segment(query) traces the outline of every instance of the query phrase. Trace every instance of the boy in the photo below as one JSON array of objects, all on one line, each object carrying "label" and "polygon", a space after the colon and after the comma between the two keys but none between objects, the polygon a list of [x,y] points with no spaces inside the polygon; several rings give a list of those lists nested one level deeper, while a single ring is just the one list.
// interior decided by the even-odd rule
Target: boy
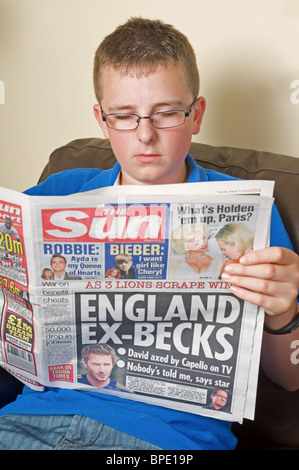
[{"label": "boy", "polygon": [[114,260],[116,265],[120,271],[122,273],[121,274],[120,278],[125,279],[135,279],[136,277],[136,273],[135,269],[133,265],[133,259],[131,255],[127,254],[120,254],[122,255],[117,255]]},{"label": "boy", "polygon": [[[112,170],[72,170],[52,176],[45,182],[26,193],[34,195],[62,195],[117,184],[162,184],[229,179],[229,177],[198,167],[188,152],[192,135],[199,132],[205,108],[205,99],[198,98],[199,80],[194,52],[186,38],[172,27],[158,21],[131,19],[106,38],[96,52],[94,68],[94,81],[98,104],[94,106],[95,116],[105,135],[110,141],[118,162]],[[16,402],[3,408],[0,426],[0,440],[2,448],[13,449],[89,449],[234,449],[236,442],[230,430],[230,423],[96,393],[59,389],[47,389],[43,393],[26,389]],[[266,324],[273,332],[290,324],[297,325],[298,306],[296,301],[299,279],[298,256],[293,252],[276,210],[273,211],[271,245],[283,246],[250,253],[236,265],[230,265],[222,276],[232,284],[235,295],[266,308]],[[290,339],[298,338],[299,328],[292,333],[285,335],[264,334],[263,365],[271,378],[291,390],[298,388],[298,375],[289,357]]]}]

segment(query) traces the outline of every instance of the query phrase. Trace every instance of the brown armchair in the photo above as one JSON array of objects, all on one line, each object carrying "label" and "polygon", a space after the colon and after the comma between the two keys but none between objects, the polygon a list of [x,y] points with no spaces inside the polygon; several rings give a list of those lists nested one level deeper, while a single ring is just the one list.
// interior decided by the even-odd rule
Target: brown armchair
[{"label": "brown armchair", "polygon": [[[197,143],[191,143],[190,153],[201,166],[219,171],[242,179],[258,179],[275,180],[275,201],[294,246],[295,251],[299,253],[299,158],[251,150],[222,147],[214,147]],[[269,380],[260,369],[255,421],[244,420],[244,424],[234,424],[233,429],[239,440],[238,449],[299,449],[299,390],[295,392],[287,392]],[[39,179],[39,183],[53,173],[72,168],[94,167],[104,169],[109,168],[114,164],[115,159],[108,140],[96,138],[74,140],[66,145],[57,149],[51,154],[50,158]]]}]

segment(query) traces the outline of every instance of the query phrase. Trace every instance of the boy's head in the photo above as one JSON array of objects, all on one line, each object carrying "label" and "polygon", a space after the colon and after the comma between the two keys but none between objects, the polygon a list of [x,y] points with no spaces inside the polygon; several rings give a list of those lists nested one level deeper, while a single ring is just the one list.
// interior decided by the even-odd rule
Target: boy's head
[{"label": "boy's head", "polygon": [[117,266],[123,271],[129,271],[133,263],[133,259],[131,255],[127,254],[123,254],[121,255],[116,255],[115,259],[114,259]]},{"label": "boy's head", "polygon": [[223,254],[225,256],[230,259],[239,259],[243,255],[247,253],[253,249],[254,235],[251,229],[247,224],[240,222],[231,222],[222,227],[216,235],[219,247]]},{"label": "boy's head", "polygon": [[158,65],[166,65],[169,63],[181,66],[187,85],[194,99],[198,96],[199,90],[199,75],[194,51],[186,36],[172,26],[164,23],[159,20],[152,20],[140,18],[131,18],[104,39],[96,51],[94,62],[94,83],[95,93],[98,101],[100,104],[103,95],[102,82],[102,72],[105,66],[111,66],[116,69],[123,69],[128,73],[133,72],[137,74],[145,74],[152,71]]},{"label": "boy's head", "polygon": [[94,113],[105,137],[110,140],[113,151],[121,167],[120,184],[169,184],[186,182],[188,178],[188,169],[185,162],[193,134],[198,134],[205,109],[205,101],[203,97],[198,98],[199,80],[194,52],[186,37],[174,28],[157,20],[147,20],[138,18],[130,20],[104,39],[97,50],[94,65],[94,77],[95,89],[99,103],[94,106]]}]

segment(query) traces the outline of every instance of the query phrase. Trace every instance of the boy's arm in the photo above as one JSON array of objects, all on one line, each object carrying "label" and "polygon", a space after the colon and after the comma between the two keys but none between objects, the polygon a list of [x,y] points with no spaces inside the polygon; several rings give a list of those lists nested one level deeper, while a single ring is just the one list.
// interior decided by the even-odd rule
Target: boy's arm
[{"label": "boy's arm", "polygon": [[[299,285],[299,255],[285,248],[271,247],[265,249],[253,251],[242,257],[239,263],[227,265],[222,276],[223,280],[232,284],[231,290],[240,298],[265,308],[265,325],[272,330],[279,330],[290,323],[298,314],[298,305],[297,300]],[[298,362],[291,359],[294,355],[294,348],[299,348],[299,326],[293,332],[286,334],[276,334],[264,333],[261,362],[264,370],[270,379],[287,390],[292,391],[299,389],[299,377]]]}]

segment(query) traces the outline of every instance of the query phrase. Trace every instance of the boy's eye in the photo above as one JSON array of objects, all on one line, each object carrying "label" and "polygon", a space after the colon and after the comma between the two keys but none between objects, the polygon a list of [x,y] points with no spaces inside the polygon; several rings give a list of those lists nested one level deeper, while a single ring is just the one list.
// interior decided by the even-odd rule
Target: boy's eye
[{"label": "boy's eye", "polygon": [[119,114],[121,115],[114,115],[114,119],[119,120],[127,120],[132,119],[133,116],[131,115]]},{"label": "boy's eye", "polygon": [[177,115],[177,111],[169,111],[165,112],[157,113],[160,117],[164,118],[173,117]]}]

